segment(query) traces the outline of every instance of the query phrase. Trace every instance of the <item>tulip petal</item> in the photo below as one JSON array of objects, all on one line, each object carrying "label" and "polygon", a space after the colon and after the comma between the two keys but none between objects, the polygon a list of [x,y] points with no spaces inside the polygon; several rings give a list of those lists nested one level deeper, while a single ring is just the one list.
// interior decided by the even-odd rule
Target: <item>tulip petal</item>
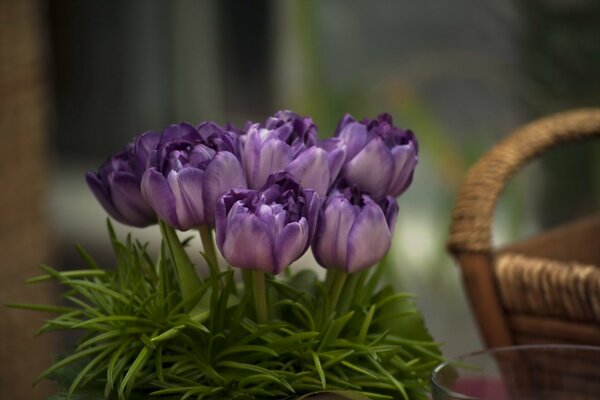
[{"label": "tulip petal", "polygon": [[142,179],[141,188],[144,199],[149,203],[160,219],[164,220],[170,225],[177,228],[178,227],[178,223],[175,205],[175,200],[173,194],[165,177],[154,168],[147,170]]},{"label": "tulip petal", "polygon": [[327,156],[328,158],[328,162],[330,174],[330,186],[335,181],[341,170],[343,166],[344,162],[346,158],[346,150],[343,148],[337,148],[328,152]]},{"label": "tulip petal", "polygon": [[313,189],[321,196],[325,196],[328,190],[330,182],[330,177],[328,160],[326,151],[317,147],[310,147],[302,153],[284,169],[297,179],[302,187],[306,189]]},{"label": "tulip petal", "polygon": [[304,190],[304,194],[306,198],[308,207],[307,215],[307,219],[309,230],[309,241],[306,245],[305,251],[307,249],[315,234],[317,228],[321,202],[320,198],[314,191],[310,190]]},{"label": "tulip petal", "polygon": [[243,151],[243,163],[246,173],[248,186],[253,189],[260,189],[266,183],[267,179],[270,174],[284,169],[292,159],[291,148],[284,142],[278,139],[277,132],[259,128],[257,123],[250,128]]},{"label": "tulip petal", "polygon": [[167,143],[176,140],[182,139],[184,140],[195,141],[201,138],[201,137],[197,131],[192,125],[185,123],[179,124],[173,124],[167,127],[163,132],[161,139],[161,143]]},{"label": "tulip petal", "polygon": [[267,272],[275,272],[276,266],[273,254],[274,244],[274,239],[269,229],[264,222],[260,221],[256,216],[249,213],[236,213],[228,224],[224,242],[222,246],[222,253],[224,257],[231,265],[239,268],[259,270]]},{"label": "tulip petal", "polygon": [[144,199],[141,194],[140,183],[137,177],[130,173],[116,171],[109,178],[113,203],[115,207],[121,215],[125,216],[129,224],[138,227],[143,227],[149,225],[148,221],[152,221],[154,214],[151,208]]},{"label": "tulip petal", "polygon": [[248,180],[252,189],[259,189],[263,187],[267,181],[269,175],[284,169],[292,160],[291,148],[285,142],[275,139],[269,139],[262,144],[259,156],[254,166],[253,164],[253,172]]},{"label": "tulip petal", "polygon": [[398,215],[399,207],[397,202],[395,198],[391,196],[388,196],[382,200],[379,204],[383,211],[389,228],[390,232],[393,233],[395,228],[397,216]]},{"label": "tulip petal", "polygon": [[382,199],[386,194],[393,175],[394,160],[389,150],[380,138],[375,138],[351,160],[344,166],[343,175],[349,183],[354,184],[362,191],[369,193],[375,199]]},{"label": "tulip petal", "polygon": [[228,222],[227,219],[227,208],[222,196],[218,201],[215,208],[215,237],[217,246],[221,252],[225,240]]},{"label": "tulip petal", "polygon": [[147,168],[148,160],[152,152],[156,147],[160,140],[160,134],[154,132],[148,131],[137,137],[134,143],[134,158],[132,162],[134,170],[138,177],[141,177]]},{"label": "tulip petal", "polygon": [[351,273],[363,270],[373,265],[382,259],[388,250],[391,244],[391,234],[384,214],[380,207],[370,199],[366,198],[365,204],[360,213],[357,217],[348,235],[348,240],[346,266],[346,272]]},{"label": "tulip petal", "polygon": [[391,150],[392,155],[394,159],[394,173],[389,187],[388,194],[394,197],[396,197],[400,195],[409,187],[412,180],[415,167],[418,161],[416,154],[416,150],[412,142],[406,145],[393,147]]},{"label": "tulip petal", "polygon": [[187,230],[200,225],[204,223],[203,183],[203,179],[205,172],[196,168],[183,168],[178,172],[170,171],[167,177],[167,180],[174,196],[177,215],[180,230]]},{"label": "tulip petal", "polygon": [[227,227],[233,217],[234,216],[239,213],[248,213],[248,209],[243,206],[242,199],[254,198],[256,195],[256,191],[242,190],[233,190],[220,197],[217,203],[215,211],[215,226],[217,246],[222,250],[227,230]]},{"label": "tulip petal", "polygon": [[226,152],[218,152],[208,165],[204,173],[202,193],[202,199],[204,210],[204,221],[210,226],[214,226],[214,216],[216,204],[219,197],[230,190],[246,188],[246,181],[245,176],[239,161],[232,153]]},{"label": "tulip petal", "polygon": [[348,236],[359,211],[358,207],[353,205],[346,199],[342,196],[338,196],[330,198],[324,209],[317,233],[313,244],[313,251],[318,263],[327,268],[346,269],[347,257]]},{"label": "tulip petal", "polygon": [[285,268],[302,256],[302,255],[306,250],[309,237],[309,230],[308,223],[304,217],[297,222],[288,223],[284,228],[276,239],[275,250],[276,267],[275,274],[279,273]]},{"label": "tulip petal", "polygon": [[120,213],[114,206],[111,199],[110,194],[101,181],[96,173],[90,171],[85,174],[85,178],[88,186],[96,198],[104,209],[111,217],[120,222],[125,224],[129,223]]},{"label": "tulip petal", "polygon": [[346,113],[340,120],[336,128],[336,136],[340,135],[339,134],[347,125],[357,121],[348,113]]},{"label": "tulip petal", "polygon": [[368,132],[367,128],[364,124],[357,122],[351,122],[346,124],[344,128],[340,130],[338,137],[346,146],[346,159],[350,160],[356,156],[367,144],[371,136]]}]

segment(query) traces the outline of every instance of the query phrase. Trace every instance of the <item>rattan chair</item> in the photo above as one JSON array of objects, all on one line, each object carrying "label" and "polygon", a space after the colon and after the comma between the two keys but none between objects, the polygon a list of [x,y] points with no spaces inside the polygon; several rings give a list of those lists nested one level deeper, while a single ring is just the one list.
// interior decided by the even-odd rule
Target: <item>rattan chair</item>
[{"label": "rattan chair", "polygon": [[554,115],[523,126],[489,151],[471,168],[461,188],[453,211],[448,246],[461,268],[464,286],[483,337],[488,347],[536,343],[572,343],[600,345],[600,214],[562,226],[501,249],[495,249],[492,244],[492,224],[496,201],[510,178],[531,160],[551,149],[566,143],[588,139],[600,138],[600,109],[581,109]]}]

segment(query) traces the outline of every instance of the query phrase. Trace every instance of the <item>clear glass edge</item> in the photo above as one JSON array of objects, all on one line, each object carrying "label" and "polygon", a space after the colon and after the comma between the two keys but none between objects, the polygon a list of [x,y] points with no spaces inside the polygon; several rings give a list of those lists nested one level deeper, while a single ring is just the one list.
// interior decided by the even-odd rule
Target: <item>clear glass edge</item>
[{"label": "clear glass edge", "polygon": [[453,391],[439,383],[436,379],[442,369],[454,362],[461,361],[467,358],[471,357],[517,350],[541,349],[556,350],[564,349],[565,350],[583,350],[600,352],[600,346],[573,344],[558,344],[540,344],[518,345],[490,348],[476,351],[457,356],[440,364],[433,369],[430,376],[430,381],[433,393],[434,388],[444,392],[446,394],[457,399],[466,400],[479,400],[478,398],[469,396]]}]

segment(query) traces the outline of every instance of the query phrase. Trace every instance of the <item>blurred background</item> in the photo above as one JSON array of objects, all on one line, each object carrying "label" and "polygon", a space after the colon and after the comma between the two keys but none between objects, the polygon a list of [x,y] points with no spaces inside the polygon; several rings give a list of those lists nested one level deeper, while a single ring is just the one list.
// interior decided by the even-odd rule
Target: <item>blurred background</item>
[{"label": "blurred background", "polygon": [[[205,119],[242,124],[248,120],[261,121],[279,109],[291,109],[314,118],[322,136],[331,135],[339,118],[347,111],[359,118],[390,112],[398,126],[416,131],[422,152],[412,188],[400,200],[400,213],[393,249],[396,267],[388,272],[397,289],[414,292],[431,331],[448,356],[478,349],[482,346],[461,286],[459,274],[445,250],[450,211],[463,176],[470,165],[503,136],[520,125],[541,116],[575,107],[600,105],[600,2],[592,0],[430,0],[412,1],[306,0],[205,1],[97,0],[0,0],[0,184],[3,190],[0,200],[0,302],[55,302],[57,288],[24,286],[21,281],[38,273],[36,265],[42,262],[71,269],[81,265],[72,243],[79,243],[105,265],[110,265],[111,256],[105,228],[106,215],[84,184],[84,171],[97,168],[107,156],[123,147],[133,136],[147,130],[161,131],[168,123],[184,121],[196,124]],[[494,237],[499,245],[597,209],[600,196],[600,147],[590,144],[566,148],[531,165],[510,184],[498,206]],[[68,340],[61,336],[33,339],[33,333],[47,316],[0,308],[0,399],[39,399],[48,386],[32,391],[30,382],[44,370]],[[158,229],[132,230],[142,240],[158,239]],[[133,229],[118,225],[121,235]],[[299,264],[312,264],[307,256]]]}]

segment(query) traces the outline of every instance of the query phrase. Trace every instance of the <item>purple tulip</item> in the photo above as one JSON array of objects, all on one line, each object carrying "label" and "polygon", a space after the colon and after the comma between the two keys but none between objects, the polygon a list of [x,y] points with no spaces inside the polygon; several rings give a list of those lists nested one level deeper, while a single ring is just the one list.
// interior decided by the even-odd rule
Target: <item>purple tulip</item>
[{"label": "purple tulip", "polygon": [[300,257],[308,249],[315,231],[320,203],[318,195],[311,190],[304,190],[294,178],[284,172],[271,175],[263,191],[245,190],[233,190],[222,196],[217,204],[216,215],[216,234],[217,244],[224,258],[233,266],[246,269],[259,270],[276,274]]},{"label": "purple tulip", "polygon": [[147,132],[136,138],[120,152],[103,163],[97,172],[90,171],[85,174],[87,184],[100,203],[110,216],[121,223],[138,227],[144,227],[156,223],[157,219],[155,212],[141,194],[140,183],[145,170],[149,155],[159,141],[159,133]]},{"label": "purple tulip", "polygon": [[243,139],[243,160],[249,187],[257,190],[263,188],[270,174],[285,170],[297,179],[304,188],[315,190],[320,196],[324,196],[340,171],[344,158],[344,148],[332,148],[331,151],[317,145],[317,129],[310,117],[302,117],[290,111],[280,111],[270,118],[263,124],[253,124],[248,127]]},{"label": "purple tulip", "polygon": [[204,122],[196,128],[187,124],[172,125],[167,128],[150,160],[149,167],[142,179],[142,193],[160,218],[178,230],[185,230],[202,225],[214,226],[214,211],[217,200],[223,193],[235,188],[246,188],[246,182],[239,158],[239,139],[236,134],[225,130],[212,122]]},{"label": "purple tulip", "polygon": [[418,161],[418,144],[413,132],[409,130],[403,130],[393,125],[392,117],[388,114],[382,114],[373,120],[365,119],[357,123],[350,115],[344,116],[337,127],[336,136],[344,145],[346,149],[346,159],[341,175],[350,183],[355,185],[362,191],[369,193],[373,198],[378,200],[383,198],[387,195],[394,197],[401,195],[409,186],[412,182],[414,169]]},{"label": "purple tulip", "polygon": [[391,244],[391,238],[398,211],[397,203],[393,197],[388,196],[378,202],[374,201],[370,196],[360,192],[355,188],[334,189],[333,193],[329,196],[323,206],[316,233],[312,245],[313,254],[320,265],[329,269],[340,269],[350,273],[363,270],[379,262],[387,252]]}]

